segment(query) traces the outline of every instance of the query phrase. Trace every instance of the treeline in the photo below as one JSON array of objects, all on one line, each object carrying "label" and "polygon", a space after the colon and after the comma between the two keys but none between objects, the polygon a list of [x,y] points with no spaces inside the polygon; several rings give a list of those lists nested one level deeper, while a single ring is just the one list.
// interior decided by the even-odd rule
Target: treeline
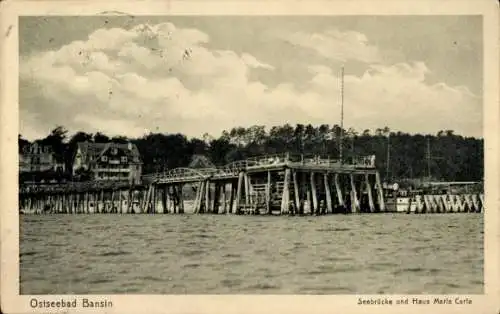
[{"label": "treeline", "polygon": [[[69,137],[65,128],[58,126],[46,137],[36,141],[42,144],[51,146],[58,160],[66,164],[66,168],[70,170],[77,142],[86,141],[102,143],[111,142],[125,143],[129,141],[137,145],[143,162],[143,173],[147,173],[188,166],[195,155],[206,156],[213,164],[220,165],[258,155],[284,153],[338,157],[341,128],[337,125],[325,125],[315,126],[298,124],[294,126],[286,124],[267,129],[263,126],[239,127],[223,132],[217,139],[206,134],[201,138],[189,138],[181,134],[171,134],[151,133],[139,138],[111,137],[101,133],[90,134],[81,131]],[[483,139],[457,135],[451,130],[440,131],[435,135],[409,134],[400,132],[392,132],[387,127],[374,130],[364,130],[361,134],[352,129],[343,130],[343,155],[347,159],[357,155],[376,155],[376,163],[384,179],[420,178],[431,176],[436,180],[458,181],[483,179]],[[19,149],[30,143],[19,135]]]}]

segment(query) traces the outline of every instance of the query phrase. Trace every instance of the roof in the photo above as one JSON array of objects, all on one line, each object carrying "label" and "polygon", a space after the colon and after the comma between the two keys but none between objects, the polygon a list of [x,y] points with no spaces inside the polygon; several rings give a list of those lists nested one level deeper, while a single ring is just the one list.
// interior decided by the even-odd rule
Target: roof
[{"label": "roof", "polygon": [[78,142],[77,147],[83,155],[87,156],[89,160],[94,160],[97,158],[110,148],[117,148],[122,150],[126,153],[129,158],[137,157],[140,161],[140,154],[138,149],[136,145],[132,143],[115,143],[113,142],[107,143]]}]

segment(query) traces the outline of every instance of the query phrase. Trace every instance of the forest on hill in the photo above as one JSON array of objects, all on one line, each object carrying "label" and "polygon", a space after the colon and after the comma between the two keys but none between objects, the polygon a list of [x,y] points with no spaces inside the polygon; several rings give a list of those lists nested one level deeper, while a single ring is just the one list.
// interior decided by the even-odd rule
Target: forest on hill
[{"label": "forest on hill", "polygon": [[[144,173],[189,166],[194,156],[206,156],[214,165],[222,165],[249,157],[259,155],[283,153],[328,156],[338,159],[341,128],[337,125],[294,125],[286,124],[267,129],[263,126],[236,127],[224,132],[217,138],[205,134],[202,138],[189,138],[179,133],[174,134],[150,133],[138,138],[128,138],[123,136],[111,137],[101,133],[92,134],[80,132],[68,137],[68,132],[63,126],[58,126],[45,137],[35,141],[52,147],[57,159],[66,163],[66,168],[70,170],[77,143],[83,141],[104,143],[109,142],[131,142],[136,144],[141,154]],[[482,138],[466,137],[456,134],[451,130],[443,130],[434,135],[411,134],[392,131],[387,127],[374,130],[365,130],[359,133],[352,129],[344,130],[342,140],[343,154],[346,159],[361,155],[375,155],[377,166],[384,180],[431,177],[435,180],[458,181],[478,181],[483,179],[484,142]],[[18,140],[20,150],[29,142],[20,135]]]}]

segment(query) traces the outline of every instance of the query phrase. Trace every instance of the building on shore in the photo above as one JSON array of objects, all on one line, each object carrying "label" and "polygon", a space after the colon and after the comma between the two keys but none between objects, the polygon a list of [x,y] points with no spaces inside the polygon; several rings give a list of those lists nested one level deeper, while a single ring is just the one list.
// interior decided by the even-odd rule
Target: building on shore
[{"label": "building on shore", "polygon": [[45,181],[58,180],[63,177],[65,170],[65,166],[63,161],[57,159],[56,155],[50,146],[40,144],[35,142],[35,143],[23,146],[19,152],[19,176],[21,182],[27,181],[40,182]]},{"label": "building on shore", "polygon": [[73,162],[72,173],[74,178],[78,178],[83,179],[99,181],[127,181],[132,184],[139,184],[141,180],[142,168],[142,163],[139,151],[135,145],[129,142],[124,144],[118,143],[102,143],[80,142],[77,147]]}]

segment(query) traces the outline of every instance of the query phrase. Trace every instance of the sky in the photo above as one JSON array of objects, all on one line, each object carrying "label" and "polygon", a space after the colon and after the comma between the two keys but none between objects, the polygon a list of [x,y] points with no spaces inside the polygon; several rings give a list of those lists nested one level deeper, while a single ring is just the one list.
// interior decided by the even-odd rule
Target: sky
[{"label": "sky", "polygon": [[452,130],[464,136],[482,136],[483,92],[482,20],[480,16],[178,16],[151,17],[115,16],[53,17],[21,17],[19,23],[19,87],[20,134],[26,139],[44,138],[56,125],[62,125],[72,133],[79,131],[136,137],[151,132],[182,133],[190,137],[201,137],[206,133],[216,137],[223,131],[239,126],[298,124],[340,124],[340,72],[344,68],[344,126],[361,132],[387,126],[394,131],[435,134],[440,130]]}]

